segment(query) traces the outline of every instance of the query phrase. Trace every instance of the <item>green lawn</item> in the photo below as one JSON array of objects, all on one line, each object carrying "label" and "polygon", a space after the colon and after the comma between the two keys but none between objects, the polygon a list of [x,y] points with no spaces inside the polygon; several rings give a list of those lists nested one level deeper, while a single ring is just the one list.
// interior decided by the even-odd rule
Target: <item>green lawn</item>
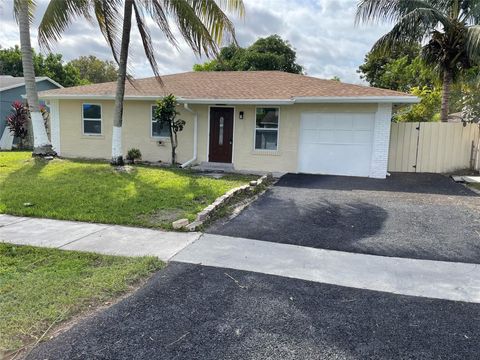
[{"label": "green lawn", "polygon": [[0,213],[28,216],[153,227],[170,228],[172,221],[185,217],[193,221],[196,214],[228,190],[248,182],[252,177],[236,175],[229,175],[221,179],[206,177],[187,170],[154,168],[145,166],[135,166],[130,173],[118,171],[105,162],[83,161],[56,159],[50,162],[40,159],[33,159],[29,152],[0,152]]},{"label": "green lawn", "polygon": [[151,257],[135,258],[118,257],[22,246],[0,243],[0,354],[16,350],[28,345],[34,344],[61,322],[66,320],[86,309],[92,309],[109,301],[130,289],[141,280],[163,266],[162,262]]}]

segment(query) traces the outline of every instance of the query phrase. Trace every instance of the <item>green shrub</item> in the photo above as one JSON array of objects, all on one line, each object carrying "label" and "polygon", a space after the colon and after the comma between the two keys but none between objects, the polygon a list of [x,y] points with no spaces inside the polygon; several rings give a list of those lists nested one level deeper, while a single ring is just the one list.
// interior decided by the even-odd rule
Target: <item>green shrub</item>
[{"label": "green shrub", "polygon": [[137,160],[141,159],[142,155],[140,150],[135,148],[131,148],[133,149],[128,150],[127,155],[127,160],[131,160],[133,164],[134,163],[136,159]]}]

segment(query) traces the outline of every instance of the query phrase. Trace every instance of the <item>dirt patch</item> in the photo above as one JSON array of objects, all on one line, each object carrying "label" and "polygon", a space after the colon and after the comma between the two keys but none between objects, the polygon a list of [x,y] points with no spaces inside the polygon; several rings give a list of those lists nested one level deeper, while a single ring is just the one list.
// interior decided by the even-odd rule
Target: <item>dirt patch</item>
[{"label": "dirt patch", "polygon": [[145,214],[138,216],[139,219],[147,223],[152,226],[156,226],[167,223],[170,223],[183,217],[184,217],[184,211],[179,209],[160,209],[151,214]]}]

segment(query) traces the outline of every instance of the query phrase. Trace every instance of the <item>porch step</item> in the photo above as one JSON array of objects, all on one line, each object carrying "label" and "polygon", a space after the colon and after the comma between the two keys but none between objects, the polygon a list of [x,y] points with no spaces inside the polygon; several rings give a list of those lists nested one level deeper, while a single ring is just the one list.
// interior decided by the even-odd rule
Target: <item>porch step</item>
[{"label": "porch step", "polygon": [[234,167],[232,163],[207,162],[203,162],[199,165],[192,168],[202,171],[227,172],[232,172],[234,171]]}]

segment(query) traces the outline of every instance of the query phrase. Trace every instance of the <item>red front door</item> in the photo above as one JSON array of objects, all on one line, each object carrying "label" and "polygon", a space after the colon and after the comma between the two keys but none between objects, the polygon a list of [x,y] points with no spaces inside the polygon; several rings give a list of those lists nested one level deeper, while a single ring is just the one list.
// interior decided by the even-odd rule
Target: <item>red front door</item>
[{"label": "red front door", "polygon": [[233,130],[234,112],[234,108],[212,107],[210,110],[210,132],[209,155],[209,162],[213,162],[232,163]]}]

